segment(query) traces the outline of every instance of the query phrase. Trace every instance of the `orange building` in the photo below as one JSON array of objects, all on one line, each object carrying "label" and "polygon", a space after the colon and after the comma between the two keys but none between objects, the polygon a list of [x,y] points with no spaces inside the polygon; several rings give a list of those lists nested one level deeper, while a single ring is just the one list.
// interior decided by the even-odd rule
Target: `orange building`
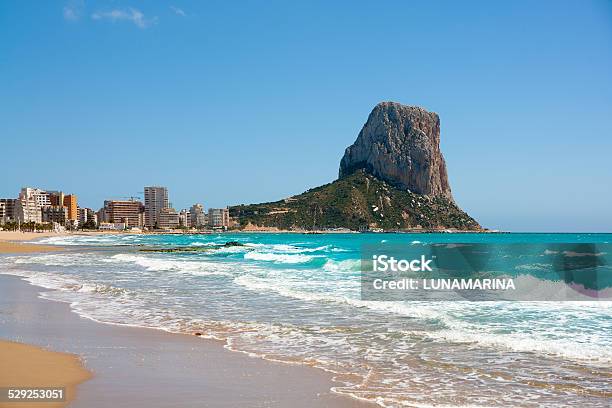
[{"label": "orange building", "polygon": [[78,221],[78,215],[77,196],[73,194],[67,194],[69,195],[64,195],[63,200],[63,206],[67,207],[67,220]]}]

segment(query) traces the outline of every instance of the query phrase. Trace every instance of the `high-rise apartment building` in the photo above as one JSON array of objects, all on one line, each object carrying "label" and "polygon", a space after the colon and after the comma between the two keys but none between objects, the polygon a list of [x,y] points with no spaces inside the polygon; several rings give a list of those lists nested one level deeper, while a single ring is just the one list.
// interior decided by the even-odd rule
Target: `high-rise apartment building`
[{"label": "high-rise apartment building", "polygon": [[63,197],[63,201],[62,205],[67,208],[67,219],[71,221],[78,221],[78,211],[77,196],[73,194],[68,194]]},{"label": "high-rise apartment building", "polygon": [[51,205],[48,193],[40,189],[26,187],[21,189],[21,191],[15,205],[15,218],[21,222],[29,222],[42,223],[42,212],[41,210],[43,206]]},{"label": "high-rise apartment building", "polygon": [[169,208],[168,192],[166,187],[156,186],[144,187],[145,209],[145,227],[152,228],[160,227],[159,219],[162,209]]}]

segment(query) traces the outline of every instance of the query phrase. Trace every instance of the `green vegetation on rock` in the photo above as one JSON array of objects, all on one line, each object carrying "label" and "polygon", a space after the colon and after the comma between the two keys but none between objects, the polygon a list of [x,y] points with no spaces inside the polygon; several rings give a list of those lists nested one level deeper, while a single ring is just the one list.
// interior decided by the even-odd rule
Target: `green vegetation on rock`
[{"label": "green vegetation on rock", "polygon": [[294,229],[314,230],[336,228],[347,228],[353,230],[383,229],[392,231],[421,229],[426,230],[446,229],[465,230],[481,230],[479,224],[461,209],[451,200],[442,196],[432,196],[417,194],[391,185],[360,169],[331,183],[309,190],[299,195],[275,202],[230,207],[230,216],[238,218],[242,229],[248,225],[263,227],[274,227],[285,230]]}]

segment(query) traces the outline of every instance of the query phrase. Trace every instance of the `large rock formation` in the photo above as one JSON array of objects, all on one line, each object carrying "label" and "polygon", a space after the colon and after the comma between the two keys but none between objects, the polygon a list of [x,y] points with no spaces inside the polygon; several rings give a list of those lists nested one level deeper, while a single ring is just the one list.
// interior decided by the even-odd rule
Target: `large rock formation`
[{"label": "large rock formation", "polygon": [[448,180],[445,161],[440,150],[440,120],[436,113],[429,112],[419,107],[407,106],[392,102],[381,102],[373,109],[354,143],[346,149],[340,164],[339,177],[345,177],[362,168],[376,177],[402,189],[407,189],[414,193],[431,196],[441,196],[453,201]]},{"label": "large rock formation", "polygon": [[481,227],[475,220],[459,208],[453,200],[448,182],[445,163],[439,148],[440,136],[440,123],[437,114],[428,112],[421,108],[404,106],[396,103],[384,102],[375,107],[354,144],[347,148],[340,165],[340,178],[328,184],[311,189],[301,194],[279,201],[230,207],[230,215],[239,221],[241,228],[297,230],[312,230],[332,228],[347,228],[360,231],[380,229],[391,231],[431,230],[436,231],[449,229],[454,230],[480,231]]}]

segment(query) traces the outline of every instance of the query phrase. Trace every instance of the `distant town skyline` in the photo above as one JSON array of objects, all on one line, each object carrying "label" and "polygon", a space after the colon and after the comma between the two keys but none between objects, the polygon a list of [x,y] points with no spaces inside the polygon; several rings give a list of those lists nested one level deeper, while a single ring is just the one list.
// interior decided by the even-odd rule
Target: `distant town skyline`
[{"label": "distant town skyline", "polygon": [[39,229],[59,232],[68,229],[130,230],[139,232],[143,230],[168,230],[181,229],[185,230],[226,229],[240,225],[231,222],[228,208],[208,208],[208,213],[202,203],[194,203],[189,208],[175,209],[168,200],[168,189],[164,186],[144,186],[144,200],[133,196],[120,199],[105,199],[101,207],[87,207],[79,203],[77,194],[68,194],[58,190],[49,190],[37,187],[28,186],[22,188],[16,196],[0,197],[0,229],[7,228],[11,230],[20,229],[22,225],[31,230]]},{"label": "distant town skyline", "polygon": [[612,149],[612,5],[606,1],[478,2],[314,2],[301,3],[274,1],[259,3],[182,1],[173,5],[160,1],[115,2],[94,0],[85,2],[13,2],[0,5],[0,56],[0,128],[4,174],[0,186],[0,197],[12,197],[25,186],[74,192],[85,207],[98,208],[105,199],[142,195],[144,185],[167,185],[170,199],[177,211],[199,201],[212,208],[278,200],[334,180],[345,148],[353,143],[372,108],[380,101],[395,101],[437,112],[441,120],[441,148],[446,160],[453,196],[459,205],[485,227],[513,231],[612,231],[609,153]]}]

